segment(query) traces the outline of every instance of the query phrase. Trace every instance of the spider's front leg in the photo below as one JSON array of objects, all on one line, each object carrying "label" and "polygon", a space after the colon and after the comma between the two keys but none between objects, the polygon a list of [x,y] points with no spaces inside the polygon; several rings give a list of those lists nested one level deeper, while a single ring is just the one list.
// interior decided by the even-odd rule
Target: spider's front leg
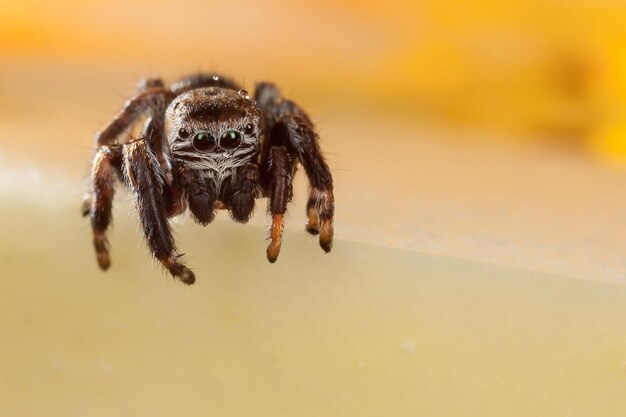
[{"label": "spider's front leg", "polygon": [[283,231],[284,225],[283,220],[288,204],[292,197],[292,175],[294,162],[291,158],[286,148],[282,146],[274,146],[270,148],[264,171],[269,175],[269,183],[267,187],[268,195],[269,199],[268,204],[268,209],[272,217],[272,224],[270,228],[270,243],[267,249],[267,258],[272,264],[276,261],[281,248]]},{"label": "spider's front leg", "polygon": [[264,129],[269,132],[268,142],[262,154],[266,160],[270,155],[268,151],[271,146],[277,145],[286,147],[290,156],[300,161],[305,171],[311,186],[307,207],[307,222],[306,229],[309,233],[319,235],[319,244],[326,253],[332,249],[334,206],[333,181],[330,170],[324,159],[318,143],[318,136],[314,130],[313,124],[308,116],[298,105],[291,101],[282,99],[276,86],[270,83],[260,83],[257,87],[255,98],[262,110]]},{"label": "spider's front leg", "polygon": [[129,187],[134,192],[136,199],[136,204],[147,242],[153,255],[165,266],[172,275],[186,284],[194,284],[195,276],[192,271],[179,261],[180,255],[176,254],[175,244],[167,217],[167,213],[163,191],[163,187],[167,186],[163,181],[163,176],[156,157],[144,139],[124,144],[123,148],[124,174]]},{"label": "spider's front leg", "polygon": [[292,150],[298,157],[307,175],[311,187],[307,207],[307,232],[314,234],[319,233],[319,244],[326,253],[332,249],[334,206],[333,181],[330,170],[323,157],[318,144],[318,136],[314,131],[311,123],[306,116],[292,113],[287,113],[280,119],[275,128],[280,128],[281,124],[286,131],[288,142]]}]

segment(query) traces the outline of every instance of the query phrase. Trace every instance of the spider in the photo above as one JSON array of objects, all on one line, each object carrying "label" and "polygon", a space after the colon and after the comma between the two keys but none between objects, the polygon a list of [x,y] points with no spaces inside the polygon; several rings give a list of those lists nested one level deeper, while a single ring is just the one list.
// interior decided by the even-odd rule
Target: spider
[{"label": "spider", "polygon": [[[135,196],[136,206],[147,243],[154,257],[176,278],[187,284],[195,283],[195,275],[182,261],[171,232],[169,219],[185,212],[188,208],[194,221],[204,226],[212,222],[217,209],[227,210],[234,221],[245,223],[250,219],[257,198],[268,197],[268,210],[272,218],[267,258],[272,264],[276,261],[281,247],[284,215],[292,194],[292,179],[298,164],[302,165],[310,183],[309,197],[306,209],[308,233],[319,236],[320,247],[327,253],[332,248],[334,204],[332,175],[321,152],[313,124],[307,114],[295,102],[283,98],[273,83],[257,83],[254,99],[233,81],[220,75],[197,74],[176,81],[168,87],[158,78],[139,81],[136,94],[126,102],[122,110],[96,136],[97,148],[91,168],[90,189],[84,198],[83,215],[90,217],[93,234],[93,242],[99,267],[104,271],[110,267],[109,245],[106,234],[112,218],[112,202],[116,180],[122,181]],[[117,139],[141,121],[145,120],[141,137],[119,143]]]}]

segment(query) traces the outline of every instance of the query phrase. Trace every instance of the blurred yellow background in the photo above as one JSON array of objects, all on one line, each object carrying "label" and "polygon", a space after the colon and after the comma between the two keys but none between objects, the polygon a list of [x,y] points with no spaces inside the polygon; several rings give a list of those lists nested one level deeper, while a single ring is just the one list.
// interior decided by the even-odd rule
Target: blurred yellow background
[{"label": "blurred yellow background", "polygon": [[0,3],[0,52],[4,60],[43,58],[113,68],[135,68],[137,73],[150,71],[173,76],[200,68],[216,69],[250,80],[267,77],[286,83],[297,81],[300,96],[333,96],[335,100],[374,106],[377,111],[403,112],[470,127],[508,133],[505,137],[567,146],[615,162],[626,161],[626,57],[624,53],[626,4],[620,1],[558,0],[500,2],[489,0],[459,1],[314,1],[292,2],[279,0],[261,2],[239,1],[217,3],[193,1],[28,1]]}]

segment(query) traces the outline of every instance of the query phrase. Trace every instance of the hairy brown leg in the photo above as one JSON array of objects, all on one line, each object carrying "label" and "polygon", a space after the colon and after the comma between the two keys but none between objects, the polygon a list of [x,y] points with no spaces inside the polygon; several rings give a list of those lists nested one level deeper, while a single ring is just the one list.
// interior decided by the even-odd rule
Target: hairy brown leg
[{"label": "hairy brown leg", "polygon": [[[126,142],[130,137],[128,131],[144,112],[151,109],[151,115],[155,116],[160,123],[153,122],[153,117],[150,117],[144,128],[144,135],[153,138],[158,138],[159,136],[151,134],[157,125],[163,126],[162,120],[166,102],[168,97],[171,97],[171,93],[164,89],[160,80],[156,79],[142,80],[138,86],[139,93],[127,101],[122,109],[96,136],[96,145],[98,150],[103,146],[113,146],[117,143],[119,136],[126,132],[126,136],[122,142]],[[91,205],[94,199],[93,190],[89,190],[84,196],[82,210],[83,216],[89,215]]]},{"label": "hairy brown leg", "polygon": [[[112,201],[114,192],[115,172],[120,173],[122,160],[121,147],[114,144],[119,135],[128,130],[137,120],[142,113],[151,108],[155,109],[155,103],[161,104],[165,102],[166,93],[159,80],[143,83],[138,94],[126,102],[124,107],[104,129],[97,134],[97,142],[98,150],[94,156],[91,179],[91,190],[86,194],[83,204],[83,215],[90,215],[93,232],[93,242],[96,252],[99,265],[102,269],[108,269],[110,265],[109,247],[106,232],[112,217]],[[149,133],[151,137],[156,137],[155,132],[157,125],[151,117],[146,125],[145,130],[151,129]],[[152,112],[157,114],[164,113],[162,104],[158,110]]]},{"label": "hairy brown leg", "polygon": [[91,173],[91,178],[93,193],[90,199],[85,201],[90,205],[86,210],[90,216],[93,233],[93,243],[97,258],[98,263],[101,269],[106,270],[110,265],[109,246],[106,234],[107,229],[110,224],[112,217],[112,202],[114,194],[114,190],[116,171],[119,172],[121,161],[120,147],[116,147],[102,146],[95,155],[93,162]]},{"label": "hairy brown leg", "polygon": [[318,204],[318,200],[319,192],[315,189],[312,188],[309,193],[309,196],[306,209],[307,213],[306,231],[313,235],[318,235],[320,231],[320,224]]},{"label": "hairy brown leg", "polygon": [[293,163],[286,148],[279,146],[275,146],[270,149],[269,153],[270,157],[268,161],[270,176],[268,194],[269,198],[268,205],[268,209],[272,216],[272,224],[270,228],[270,243],[267,249],[267,258],[272,264],[276,261],[281,248],[284,223],[284,214],[286,211],[287,205],[292,196],[292,189],[291,174],[293,170]]},{"label": "hairy brown leg", "polygon": [[138,140],[123,145],[124,171],[125,177],[129,187],[134,193],[136,198],[136,204],[147,242],[153,254],[168,270],[174,276],[186,284],[194,284],[196,275],[179,260],[180,256],[176,252],[175,244],[167,217],[166,207],[163,196],[163,190],[164,184],[158,161],[145,140]]},{"label": "hairy brown leg", "polygon": [[278,89],[273,83],[259,83],[254,96],[262,110],[263,118],[263,127],[269,134],[268,145],[264,144],[261,155],[263,161],[267,159],[270,147],[278,145],[285,146],[293,158],[299,160],[304,168],[310,183],[310,192],[307,207],[307,219],[306,230],[312,234],[319,234],[319,243],[323,250],[327,252],[331,251],[334,232],[333,228],[334,206],[333,181],[330,170],[324,159],[318,143],[318,137],[314,130],[313,123],[303,110],[294,102],[282,99]]},{"label": "hairy brown leg", "polygon": [[145,123],[142,133],[142,138],[149,140],[151,149],[152,149],[159,162],[160,167],[163,172],[170,175],[170,177],[165,179],[167,183],[171,184],[172,180],[171,175],[168,170],[168,166],[164,148],[164,115],[165,109],[160,107],[150,111],[153,115],[148,117]]},{"label": "hairy brown leg", "polygon": [[326,253],[332,249],[333,234],[334,200],[332,176],[319,148],[317,136],[307,118],[291,113],[283,115],[273,127],[273,131],[278,129],[285,138],[291,152],[296,154],[306,173],[310,183],[311,188],[307,206],[307,231],[313,234],[319,233],[319,244]]},{"label": "hairy brown leg", "polygon": [[123,109],[96,135],[97,146],[109,145],[115,143],[115,139],[121,134],[132,126],[145,111],[156,102],[163,100],[165,102],[165,96],[171,94],[166,90],[159,87],[146,89],[125,102]]}]

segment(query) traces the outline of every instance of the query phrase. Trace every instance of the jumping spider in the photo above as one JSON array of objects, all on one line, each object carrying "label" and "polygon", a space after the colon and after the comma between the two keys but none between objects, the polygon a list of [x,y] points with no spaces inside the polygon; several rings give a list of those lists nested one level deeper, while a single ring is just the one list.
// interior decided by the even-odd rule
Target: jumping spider
[{"label": "jumping spider", "polygon": [[[160,79],[143,80],[138,84],[137,92],[107,126],[97,134],[97,148],[91,170],[91,187],[85,198],[83,214],[90,217],[93,231],[93,241],[99,266],[105,271],[110,265],[109,248],[106,234],[112,215],[112,201],[116,179],[121,179],[136,197],[136,205],[148,245],[152,253],[173,276],[188,284],[195,282],[195,274],[181,262],[171,231],[168,219],[189,210],[196,222],[204,226],[213,220],[216,209],[227,209],[233,220],[244,223],[249,220],[257,198],[267,197],[272,220],[267,257],[270,262],[276,262],[281,246],[284,213],[292,196],[292,179],[298,163],[302,164],[310,183],[306,230],[312,234],[319,234],[319,244],[328,253],[332,247],[334,203],[332,176],[319,148],[318,138],[311,120],[297,104],[282,97],[274,83],[258,83],[254,99],[232,81],[219,75],[197,74],[180,80],[166,87]],[[140,121],[142,114],[146,118],[141,137],[120,144],[117,139]]]}]

